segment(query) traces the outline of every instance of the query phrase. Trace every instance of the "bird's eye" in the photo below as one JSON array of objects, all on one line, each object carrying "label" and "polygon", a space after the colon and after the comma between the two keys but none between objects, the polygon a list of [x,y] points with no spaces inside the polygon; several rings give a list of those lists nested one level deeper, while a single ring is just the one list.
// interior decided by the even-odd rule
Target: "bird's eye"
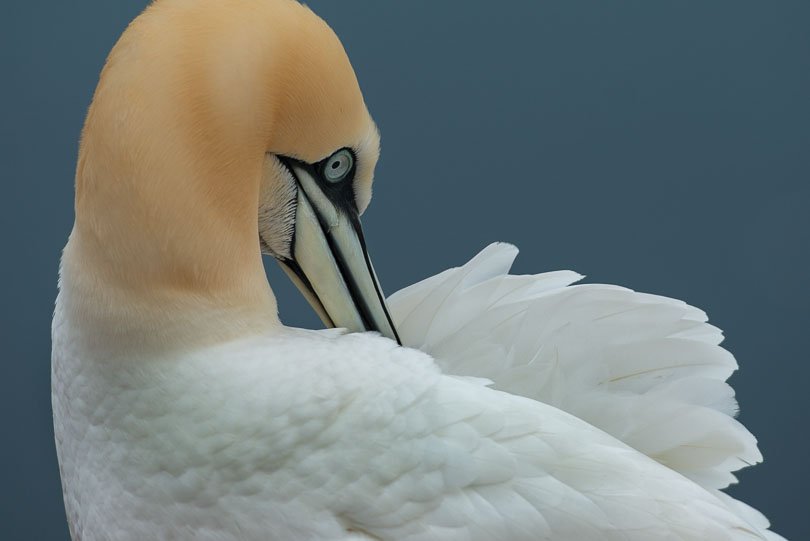
[{"label": "bird's eye", "polygon": [[352,169],[354,161],[352,153],[349,150],[343,149],[335,153],[326,160],[324,168],[324,175],[327,180],[332,183],[337,183],[342,181],[348,176]]}]

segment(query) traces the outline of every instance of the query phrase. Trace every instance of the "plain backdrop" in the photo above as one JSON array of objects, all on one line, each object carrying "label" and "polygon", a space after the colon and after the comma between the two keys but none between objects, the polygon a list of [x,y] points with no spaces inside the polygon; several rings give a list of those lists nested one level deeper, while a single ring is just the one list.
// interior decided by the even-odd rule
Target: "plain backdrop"
[{"label": "plain backdrop", "polygon": [[[382,133],[383,151],[376,177],[375,198],[363,221],[375,265],[387,292],[463,262],[492,240],[512,241],[522,249],[515,269],[522,273],[569,268],[588,275],[587,281],[613,283],[682,299],[707,310],[713,323],[726,330],[726,344],[742,367],[733,379],[742,410],[740,418],[760,440],[766,463],[744,471],[731,493],[765,512],[779,532],[793,540],[809,539],[808,392],[810,199],[810,2],[698,1],[457,1],[319,0],[310,5],[331,24],[344,43]],[[63,540],[68,539],[50,422],[49,335],[59,256],[72,224],[73,176],[79,131],[105,56],[125,26],[147,3],[143,1],[84,0],[73,2],[33,1],[5,4],[0,19],[0,148],[2,257],[0,395],[0,522],[5,540]],[[267,262],[284,322],[313,327],[319,323],[284,276]]]}]

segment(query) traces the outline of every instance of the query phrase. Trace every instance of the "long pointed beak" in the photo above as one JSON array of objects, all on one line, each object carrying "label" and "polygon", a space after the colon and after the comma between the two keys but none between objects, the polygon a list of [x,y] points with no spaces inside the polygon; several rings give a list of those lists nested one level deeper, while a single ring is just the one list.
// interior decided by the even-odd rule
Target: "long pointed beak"
[{"label": "long pointed beak", "polygon": [[401,344],[400,340],[388,311],[382,291],[368,255],[358,215],[351,190],[330,186],[317,180],[318,174],[313,166],[291,159],[283,159],[284,164],[290,169],[298,183],[297,205],[294,236],[291,251],[292,259],[278,260],[281,266],[303,294],[325,324],[330,327],[342,327],[352,331],[377,331]]}]

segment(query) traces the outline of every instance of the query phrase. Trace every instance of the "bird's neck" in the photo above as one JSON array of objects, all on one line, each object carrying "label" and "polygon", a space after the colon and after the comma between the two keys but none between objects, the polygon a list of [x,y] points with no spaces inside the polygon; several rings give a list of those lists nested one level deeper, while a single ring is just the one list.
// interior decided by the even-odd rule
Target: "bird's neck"
[{"label": "bird's neck", "polygon": [[[263,272],[260,277],[241,272],[232,286],[207,288],[200,283],[173,283],[169,280],[127,280],[128,273],[120,273],[110,263],[109,252],[126,252],[126,248],[104,247],[97,238],[89,238],[75,226],[62,256],[55,325],[64,324],[82,351],[92,351],[104,356],[118,356],[128,351],[153,352],[209,346],[247,336],[278,332],[282,327],[278,319],[276,301]],[[133,262],[144,254],[132,253]],[[134,268],[143,269],[145,265],[132,263]]]},{"label": "bird's neck", "polygon": [[[76,259],[85,273],[92,273],[97,283],[144,298],[168,292],[202,298],[218,299],[222,302],[271,305],[272,295],[267,284],[261,257],[258,230],[258,199],[264,153],[259,149],[207,148],[198,141],[184,141],[183,134],[175,133],[169,142],[159,134],[157,142],[133,142],[123,134],[110,134],[95,125],[92,133],[85,132],[77,170],[76,221],[65,256]],[[156,132],[165,136],[171,127],[156,127]],[[104,143],[112,138],[118,141],[112,150]],[[209,158],[213,153],[222,162]],[[155,147],[163,144],[163,151]]]},{"label": "bird's neck", "polygon": [[[84,126],[76,174],[76,222],[62,262],[62,290],[70,290],[71,312],[76,320],[86,320],[123,340],[150,340],[162,343],[172,339],[201,341],[278,325],[275,299],[267,283],[260,252],[258,225],[259,190],[266,147],[266,119],[213,106],[220,95],[206,85],[187,82],[209,80],[197,71],[203,68],[181,55],[154,55],[149,41],[136,41],[126,35],[118,42],[105,67]],[[183,52],[182,43],[165,47]],[[150,77],[145,67],[163,75]],[[167,34],[162,40],[180,39]]]},{"label": "bird's neck", "polygon": [[[86,327],[111,338],[111,344],[119,348],[128,342],[142,349],[148,342],[160,347],[220,341],[279,326],[275,299],[265,277],[258,235],[258,202],[264,149],[235,138],[208,139],[208,133],[190,133],[185,122],[175,117],[183,112],[162,111],[153,104],[117,101],[119,110],[112,112],[104,94],[97,94],[85,125],[76,176],[76,222],[63,256],[61,286],[70,302],[72,318]],[[139,123],[121,123],[118,115],[136,115]]]},{"label": "bird's neck", "polygon": [[123,154],[110,155],[94,134],[84,139],[77,175],[76,223],[63,256],[61,287],[68,290],[74,320],[86,323],[84,327],[111,338],[115,348],[130,343],[140,348],[151,342],[158,347],[216,342],[279,327],[276,303],[266,278],[260,252],[257,215],[262,152],[256,151],[257,160],[243,155],[232,160],[241,167],[216,166],[201,158],[192,160],[188,146],[176,141],[165,156],[153,151],[149,161],[114,160]]}]

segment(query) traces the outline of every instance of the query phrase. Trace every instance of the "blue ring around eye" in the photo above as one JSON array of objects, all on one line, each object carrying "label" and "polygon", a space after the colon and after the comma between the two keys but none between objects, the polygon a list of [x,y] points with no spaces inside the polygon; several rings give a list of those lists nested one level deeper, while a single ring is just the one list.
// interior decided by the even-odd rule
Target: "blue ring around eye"
[{"label": "blue ring around eye", "polygon": [[337,152],[327,159],[324,168],[324,176],[327,181],[334,183],[344,180],[348,174],[352,170],[353,162],[353,156],[348,150],[344,149]]}]

